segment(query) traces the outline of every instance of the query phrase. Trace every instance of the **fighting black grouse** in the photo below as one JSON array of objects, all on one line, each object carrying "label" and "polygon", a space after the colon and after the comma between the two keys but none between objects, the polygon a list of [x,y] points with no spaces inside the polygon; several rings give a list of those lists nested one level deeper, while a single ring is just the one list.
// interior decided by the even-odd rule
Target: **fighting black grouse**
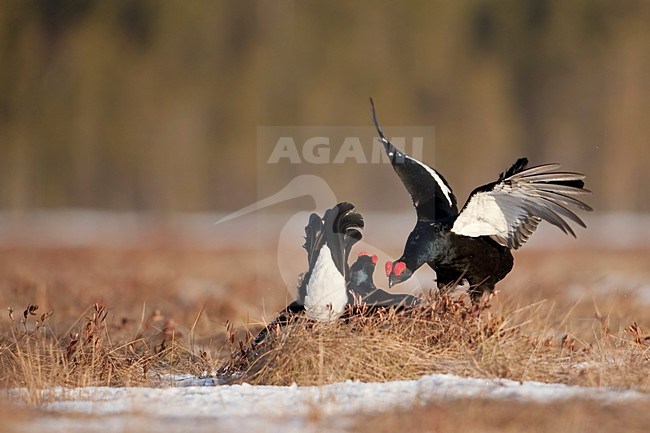
[{"label": "fighting black grouse", "polygon": [[308,224],[305,228],[305,243],[302,247],[306,248],[309,266],[308,270],[303,276],[298,289],[298,297],[297,302],[303,305],[308,318],[319,321],[329,321],[336,320],[343,312],[348,302],[346,283],[350,272],[348,264],[348,259],[352,246],[362,238],[361,230],[364,225],[363,216],[354,210],[354,205],[343,201],[325,212],[322,218],[313,212],[310,216]]},{"label": "fighting black grouse", "polygon": [[371,312],[379,308],[385,309],[394,307],[399,309],[405,307],[412,307],[420,304],[420,299],[414,296],[406,294],[396,294],[390,293],[376,286],[373,280],[373,275],[378,259],[377,255],[369,255],[364,251],[359,253],[357,261],[350,266],[350,277],[347,285],[350,298],[350,304],[363,309],[367,312]]},{"label": "fighting black grouse", "polygon": [[348,259],[352,246],[362,238],[361,230],[364,226],[363,218],[350,203],[342,202],[325,212],[322,218],[313,212],[310,216],[308,224],[305,228],[305,242],[303,246],[307,251],[308,261],[308,270],[302,275],[299,283],[297,300],[289,305],[264,329],[254,338],[253,344],[258,345],[264,341],[270,329],[284,326],[296,315],[303,315],[315,321],[332,321],[342,317],[346,317],[356,310],[347,307],[357,307],[357,311],[370,314],[381,308],[415,306],[420,300],[410,295],[390,294],[376,287],[373,282],[372,277],[378,256],[371,257],[362,252],[354,264],[348,268]]},{"label": "fighting black grouse", "polygon": [[586,227],[583,221],[572,210],[592,211],[591,207],[574,197],[591,194],[584,187],[584,174],[556,171],[560,164],[546,164],[528,168],[528,159],[520,158],[495,181],[479,187],[472,192],[462,209],[458,211],[456,198],[444,177],[434,169],[399,150],[385,137],[376,117],[374,103],[371,98],[373,121],[393,167],[412,198],[417,215],[417,223],[407,239],[403,254],[398,260],[386,263],[386,274],[389,279],[389,287],[406,280],[425,263],[436,271],[438,288],[442,289],[459,283],[464,279],[470,283],[470,294],[473,300],[478,300],[484,292],[492,292],[495,284],[505,277],[513,267],[513,257],[510,250],[519,248],[525,243],[541,221],[547,221],[575,237],[575,233],[564,218]]},{"label": "fighting black grouse", "polygon": [[322,218],[315,213],[311,214],[305,230],[305,241],[303,248],[307,251],[308,269],[300,278],[297,300],[288,305],[269,325],[258,334],[253,343],[258,344],[262,342],[272,327],[285,325],[293,315],[300,314],[317,321],[333,321],[340,317],[348,304],[348,292],[346,286],[350,271],[348,264],[348,259],[352,246],[361,239],[364,220],[351,203],[343,202],[325,212]]}]

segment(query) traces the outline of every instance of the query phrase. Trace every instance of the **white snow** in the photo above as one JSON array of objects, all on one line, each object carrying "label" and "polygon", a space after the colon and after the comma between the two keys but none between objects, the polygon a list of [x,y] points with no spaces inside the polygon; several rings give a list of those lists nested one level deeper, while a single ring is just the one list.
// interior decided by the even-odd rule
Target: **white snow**
[{"label": "white snow", "polygon": [[620,391],[611,389],[578,387],[559,384],[468,378],[442,374],[432,374],[419,379],[381,383],[344,382],[321,386],[290,387],[238,385],[204,386],[213,384],[212,379],[172,379],[174,386],[158,388],[123,388],[91,387],[68,390],[54,389],[50,391],[49,403],[44,404],[45,415],[28,420],[23,431],[71,432],[168,431],[182,430],[196,432],[208,431],[233,432],[251,431],[280,432],[345,431],[347,425],[361,413],[371,414],[397,408],[408,408],[429,402],[462,398],[483,398],[510,401],[550,402],[555,400],[581,398],[594,399],[607,403],[645,398],[650,404],[650,396],[634,391]]}]

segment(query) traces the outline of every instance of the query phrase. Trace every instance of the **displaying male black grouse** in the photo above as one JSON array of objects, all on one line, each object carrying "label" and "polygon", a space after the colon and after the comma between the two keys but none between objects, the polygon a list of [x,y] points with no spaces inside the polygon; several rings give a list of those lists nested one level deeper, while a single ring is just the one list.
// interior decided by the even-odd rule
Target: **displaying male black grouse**
[{"label": "displaying male black grouse", "polygon": [[420,304],[420,299],[414,296],[405,294],[394,294],[387,292],[376,286],[373,280],[373,275],[378,259],[377,255],[370,256],[365,251],[359,253],[358,259],[350,268],[350,277],[347,286],[350,299],[349,300],[350,304],[358,307],[365,308],[367,312],[372,312],[379,308],[387,309],[392,307],[399,308],[416,306]]},{"label": "displaying male black grouse", "polygon": [[343,202],[325,212],[322,218],[315,213],[311,214],[305,230],[305,242],[303,246],[307,252],[308,262],[308,270],[302,275],[298,289],[298,299],[285,308],[274,321],[255,338],[254,344],[259,344],[266,336],[270,327],[286,324],[292,315],[300,313],[313,320],[320,321],[332,321],[340,318],[349,302],[347,284],[350,272],[348,260],[352,246],[361,239],[364,220],[351,203]]},{"label": "displaying male black grouse", "polygon": [[470,284],[470,294],[473,300],[479,300],[483,292],[492,292],[495,284],[506,276],[513,267],[513,257],[510,250],[519,248],[525,243],[541,221],[545,220],[575,237],[575,233],[564,218],[571,220],[583,227],[584,223],[571,209],[591,211],[591,207],[574,197],[590,194],[584,187],[584,174],[556,171],[560,164],[548,164],[527,168],[528,160],[521,157],[495,181],[479,187],[472,192],[462,209],[458,212],[456,199],[444,177],[434,169],[395,148],[384,135],[377,120],[374,104],[371,98],[373,121],[393,167],[412,198],[417,214],[417,223],[407,239],[402,257],[395,261],[386,263],[386,274],[389,279],[389,287],[406,280],[419,268],[426,263],[436,271],[438,288],[443,288],[466,279]]},{"label": "displaying male black grouse", "polygon": [[357,261],[349,268],[347,263],[352,246],[362,238],[361,230],[364,226],[363,217],[354,210],[354,205],[344,202],[326,211],[322,218],[315,213],[311,214],[305,230],[305,242],[303,246],[307,251],[309,268],[301,277],[298,289],[298,299],[285,308],[253,341],[253,345],[259,345],[274,327],[286,325],[294,315],[304,315],[308,318],[317,321],[332,321],[342,316],[347,316],[351,310],[346,307],[363,305],[362,311],[366,314],[371,314],[379,308],[402,308],[419,304],[419,299],[411,295],[391,294],[375,286],[372,278],[377,260],[377,255],[369,256],[364,252],[359,254]]},{"label": "displaying male black grouse", "polygon": [[361,230],[364,226],[363,216],[354,210],[354,205],[343,201],[333,208],[326,211],[322,219],[316,214],[311,214],[308,224],[305,229],[306,233],[304,247],[307,251],[309,267],[301,282],[298,292],[298,301],[303,303],[308,318],[319,321],[331,321],[337,319],[343,312],[348,302],[347,283],[350,272],[348,264],[348,259],[352,246],[362,238]]}]

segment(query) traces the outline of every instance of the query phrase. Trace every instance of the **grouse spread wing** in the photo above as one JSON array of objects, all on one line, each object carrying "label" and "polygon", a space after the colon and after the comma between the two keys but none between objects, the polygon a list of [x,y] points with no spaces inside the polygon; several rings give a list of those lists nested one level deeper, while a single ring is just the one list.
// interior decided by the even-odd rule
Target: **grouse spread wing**
[{"label": "grouse spread wing", "polygon": [[591,194],[584,187],[584,174],[554,171],[559,168],[559,164],[546,164],[526,169],[527,161],[523,158],[519,160],[496,181],[478,188],[472,193],[454,223],[451,231],[457,234],[472,237],[489,236],[503,246],[517,249],[525,243],[542,220],[547,221],[561,229],[565,233],[576,235],[566,220],[570,220],[585,228],[584,222],[576,215],[575,210],[591,211],[590,206],[574,197]]},{"label": "grouse spread wing", "polygon": [[410,156],[398,149],[385,137],[376,117],[374,104],[371,98],[373,120],[381,141],[394,169],[410,195],[416,210],[419,220],[427,220],[436,221],[453,217],[458,214],[457,201],[449,185],[443,176],[433,168]]}]

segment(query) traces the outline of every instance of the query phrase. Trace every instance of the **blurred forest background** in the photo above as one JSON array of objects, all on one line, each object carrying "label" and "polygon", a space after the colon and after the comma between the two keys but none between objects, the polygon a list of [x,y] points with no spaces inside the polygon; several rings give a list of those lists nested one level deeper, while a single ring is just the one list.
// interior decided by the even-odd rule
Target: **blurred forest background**
[{"label": "blurred forest background", "polygon": [[[600,211],[650,211],[650,2],[603,0],[506,0],[497,2],[478,0],[390,2],[367,1],[343,2],[309,1],[3,0],[0,4],[0,208],[12,212],[68,207],[144,211],[163,213],[182,211],[232,211],[257,199],[257,126],[308,125],[370,125],[369,95],[377,99],[383,125],[423,125],[436,127],[436,154],[425,152],[425,160],[444,172],[463,202],[466,194],[481,181],[489,181],[518,156],[527,155],[534,163],[561,162],[565,168],[585,172],[594,195],[591,202]],[[368,198],[368,206],[391,208],[377,182],[359,170],[345,177],[333,175],[325,180],[337,191]],[[381,176],[401,188],[388,168]]]}]

